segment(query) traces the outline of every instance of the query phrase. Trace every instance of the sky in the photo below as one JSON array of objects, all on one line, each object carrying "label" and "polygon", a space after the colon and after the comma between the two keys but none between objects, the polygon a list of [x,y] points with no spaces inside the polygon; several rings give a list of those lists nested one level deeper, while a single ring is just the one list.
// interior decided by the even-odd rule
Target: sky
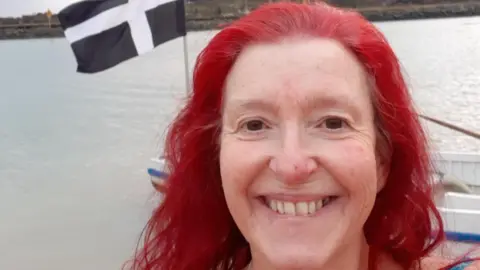
[{"label": "sky", "polygon": [[0,17],[18,16],[31,14],[39,12],[46,12],[47,9],[50,9],[53,13],[57,13],[61,9],[74,2],[76,2],[79,0],[0,0]]}]

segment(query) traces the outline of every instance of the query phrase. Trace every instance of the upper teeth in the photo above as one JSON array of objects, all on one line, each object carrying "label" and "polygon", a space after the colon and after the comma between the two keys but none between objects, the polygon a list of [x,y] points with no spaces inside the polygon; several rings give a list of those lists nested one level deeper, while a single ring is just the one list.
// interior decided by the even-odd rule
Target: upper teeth
[{"label": "upper teeth", "polygon": [[315,201],[292,202],[275,200],[267,200],[267,204],[272,210],[277,212],[281,214],[293,215],[297,215],[297,216],[301,215],[306,216],[314,213],[320,209],[331,201],[330,197],[321,200]]}]

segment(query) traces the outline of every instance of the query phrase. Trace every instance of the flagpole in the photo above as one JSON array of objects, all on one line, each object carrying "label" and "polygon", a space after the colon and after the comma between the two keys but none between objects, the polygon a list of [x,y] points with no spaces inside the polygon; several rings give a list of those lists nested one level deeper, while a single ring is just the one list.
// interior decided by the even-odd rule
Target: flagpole
[{"label": "flagpole", "polygon": [[191,89],[189,74],[188,54],[187,39],[187,34],[185,34],[185,35],[183,38],[184,57],[185,71],[185,78],[186,88],[187,96],[191,91],[190,87]]},{"label": "flagpole", "polygon": [[186,25],[186,9],[187,1],[189,0],[183,0],[183,9],[185,13],[185,34],[183,37],[184,60],[185,70],[185,77],[186,91],[187,95],[191,92],[191,88],[189,74],[188,54],[187,37],[188,31]]}]

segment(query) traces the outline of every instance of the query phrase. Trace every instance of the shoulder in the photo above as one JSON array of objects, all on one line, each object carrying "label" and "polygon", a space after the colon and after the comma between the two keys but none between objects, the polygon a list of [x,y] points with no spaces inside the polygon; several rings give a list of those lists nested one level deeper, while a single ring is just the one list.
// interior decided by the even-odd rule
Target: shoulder
[{"label": "shoulder", "polygon": [[451,261],[440,257],[426,257],[421,260],[421,270],[437,270],[447,266],[451,263]]},{"label": "shoulder", "polygon": [[480,270],[480,261],[475,261],[473,262],[464,269],[466,270]]}]

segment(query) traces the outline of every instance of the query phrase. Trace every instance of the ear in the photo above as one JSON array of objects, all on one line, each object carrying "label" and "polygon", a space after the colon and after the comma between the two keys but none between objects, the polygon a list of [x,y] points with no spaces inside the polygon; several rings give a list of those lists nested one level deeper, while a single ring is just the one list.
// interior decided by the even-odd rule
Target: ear
[{"label": "ear", "polygon": [[380,157],[377,167],[377,193],[379,192],[385,187],[390,171],[391,164],[390,159],[387,159]]},{"label": "ear", "polygon": [[389,137],[385,131],[381,129],[377,129],[376,151],[377,165],[377,193],[381,191],[385,186],[390,173],[391,167],[391,163],[393,152],[392,147],[390,143]]},{"label": "ear", "polygon": [[151,178],[151,183],[154,188],[157,192],[164,193],[167,191],[167,187],[166,184],[165,179],[160,180]]}]

